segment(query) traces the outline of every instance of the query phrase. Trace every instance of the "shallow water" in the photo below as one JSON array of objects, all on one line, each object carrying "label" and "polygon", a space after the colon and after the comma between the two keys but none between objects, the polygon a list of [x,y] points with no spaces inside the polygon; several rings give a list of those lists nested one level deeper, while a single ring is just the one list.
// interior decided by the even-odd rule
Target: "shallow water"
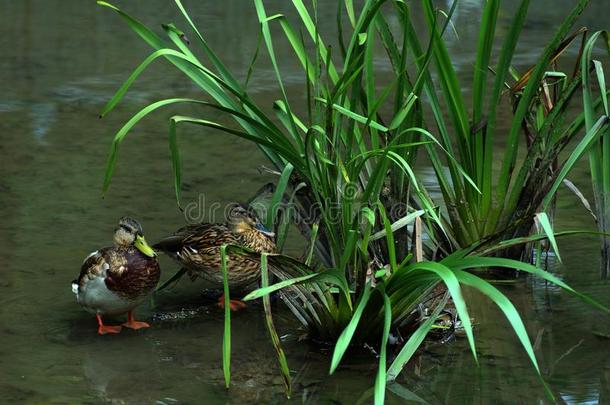
[{"label": "shallow water", "polygon": [[[100,191],[107,152],[114,131],[145,103],[172,96],[199,96],[191,83],[161,61],[142,76],[119,107],[103,120],[96,118],[104,103],[149,50],[116,15],[89,2],[57,0],[0,0],[0,140],[0,398],[3,402],[56,403],[199,403],[284,402],[282,385],[259,307],[254,306],[233,318],[233,387],[227,392],[223,387],[221,366],[222,312],[201,297],[201,286],[185,283],[138,310],[139,317],[153,320],[150,330],[97,337],[95,320],[76,305],[69,286],[86,254],[109,242],[117,218],[130,214],[142,220],[148,239],[154,240],[181,225],[184,219],[176,207],[166,137],[168,117],[184,109],[166,109],[140,123],[122,145],[116,174],[109,192],[102,200]],[[544,400],[544,392],[534,370],[505,320],[488,302],[473,294],[470,309],[476,321],[480,365],[477,369],[463,339],[444,345],[429,345],[401,377],[400,384],[430,403],[533,403]],[[610,402],[610,342],[595,336],[594,331],[610,332],[607,318],[557,289],[531,280],[504,288],[522,312],[532,340],[538,339],[537,353],[543,374],[558,398],[570,403]],[[246,199],[271,178],[258,173],[265,158],[251,144],[213,132],[183,128],[184,202],[197,202],[202,194],[206,205]],[[329,353],[298,341],[300,333],[288,316],[277,320],[285,336],[284,344],[295,378],[294,402],[351,403],[368,396],[375,370],[374,355],[359,354],[334,376],[327,377]],[[244,78],[256,41],[256,18],[251,2],[235,0],[220,2],[184,2],[224,61]],[[598,279],[597,239],[579,237],[561,241],[564,263],[553,267],[557,274],[576,288],[610,305],[610,285]],[[532,61],[571,1],[534,1],[518,60],[522,68]],[[456,18],[460,38],[450,46],[458,72],[470,74],[480,6],[478,1],[463,1]],[[184,25],[171,1],[122,1],[125,9],[153,27],[170,20]],[[266,108],[278,96],[270,65],[262,52],[250,90]],[[575,199],[564,192],[559,202],[560,229],[594,226]],[[284,46],[278,52],[290,91],[298,100],[302,75],[290,50]],[[599,29],[610,11],[607,1],[597,0],[582,18],[582,24]],[[321,8],[322,31],[333,33],[335,4]],[[267,1],[269,14],[279,12],[294,16],[287,1]],[[570,177],[585,190],[587,183],[585,165]],[[164,278],[176,267],[163,257]],[[388,402],[403,402],[398,393],[388,392]],[[507,10],[499,22],[506,28],[509,14]]]}]

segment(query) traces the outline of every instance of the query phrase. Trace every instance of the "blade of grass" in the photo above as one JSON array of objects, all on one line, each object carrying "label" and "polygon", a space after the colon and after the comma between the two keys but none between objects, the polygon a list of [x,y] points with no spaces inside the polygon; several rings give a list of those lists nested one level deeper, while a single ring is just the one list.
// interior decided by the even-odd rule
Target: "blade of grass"
[{"label": "blade of grass", "polygon": [[554,236],[554,231],[547,214],[545,212],[541,212],[536,214],[536,218],[541,226],[544,232],[548,237],[548,239],[556,255],[559,262],[562,261],[560,256],[559,251],[556,240]]},{"label": "blade of grass", "polygon": [[[419,217],[426,212],[423,210],[418,210],[403,217],[391,224],[391,232],[396,232],[396,231],[413,222],[415,218]],[[370,240],[372,241],[380,239],[384,237],[387,231],[384,229],[370,236]]]},{"label": "blade of grass", "polygon": [[374,400],[376,405],[383,405],[385,401],[386,379],[386,373],[387,343],[389,338],[390,328],[392,321],[392,312],[390,299],[383,288],[378,289],[382,295],[383,301],[384,320],[382,338],[380,345],[381,348],[379,358],[379,363],[377,375],[375,383],[375,389]]},{"label": "blade of grass", "polygon": [[530,340],[522,320],[512,302],[496,288],[484,280],[469,273],[461,270],[454,269],[454,273],[460,282],[475,288],[488,297],[500,308],[513,328],[530,359],[543,385],[548,396],[554,401],[554,396],[543,378]]},{"label": "blade of grass", "polygon": [[181,182],[182,164],[179,150],[177,141],[176,132],[177,121],[173,119],[169,119],[169,127],[168,136],[171,159],[174,176],[174,185],[176,201],[180,208],[181,194]]},{"label": "blade of grass", "polygon": [[603,133],[603,129],[609,125],[610,118],[606,116],[602,116],[594,124],[577,145],[566,160],[561,166],[561,169],[549,191],[543,200],[541,205],[543,210],[547,210],[557,190],[576,163],[579,159]]},{"label": "blade of grass", "polygon": [[336,269],[331,269],[318,273],[314,273],[282,281],[265,288],[260,288],[253,291],[246,295],[243,299],[245,301],[257,299],[286,287],[296,284],[306,283],[311,283],[324,281],[336,286],[340,289],[344,296],[349,297],[349,288],[342,272]]},{"label": "blade of grass", "polygon": [[444,299],[438,304],[432,313],[411,335],[391,364],[387,372],[387,380],[389,383],[394,381],[419,347],[431,329],[439,314],[444,309],[449,297],[447,294]]},{"label": "blade of grass", "polygon": [[388,390],[390,391],[403,400],[411,402],[429,405],[430,403],[425,400],[416,394],[412,390],[407,389],[404,385],[394,382],[388,385]]},{"label": "blade of grass", "polygon": [[334,349],[329,373],[332,375],[337,368],[350,343],[351,343],[353,337],[364,310],[369,300],[372,291],[370,283],[366,283],[363,289],[359,300],[349,322],[337,340]]},{"label": "blade of grass", "polygon": [[292,164],[288,163],[282,172],[272,199],[271,204],[267,213],[267,217],[265,222],[265,226],[269,229],[275,229],[275,226],[274,226],[278,212],[281,203],[291,175],[294,167]]},{"label": "blade of grass", "polygon": [[462,323],[475,361],[478,363],[478,357],[476,351],[472,327],[471,321],[467,310],[465,301],[462,294],[458,280],[452,270],[442,264],[433,262],[419,262],[406,267],[403,273],[407,273],[410,271],[422,270],[431,272],[437,275],[445,284],[454,302],[455,307]]},{"label": "blade of grass", "polygon": [[116,163],[119,145],[130,130],[134,126],[143,118],[158,108],[168,105],[178,103],[200,103],[200,101],[186,98],[174,98],[170,99],[161,100],[145,107],[133,116],[128,121],[117,133],[114,138],[111,146],[111,150],[107,162],[103,187],[103,192],[107,191],[113,174]]},{"label": "blade of grass", "polygon": [[581,300],[598,309],[606,313],[610,313],[610,309],[599,302],[584,294],[578,292],[557,277],[550,273],[534,266],[530,264],[514,260],[502,258],[475,256],[477,257],[466,257],[461,259],[448,261],[442,261],[448,266],[453,269],[463,270],[477,268],[488,268],[499,267],[513,269],[517,269],[534,275],[560,287]]},{"label": "blade of grass", "polygon": [[300,17],[302,22],[310,36],[317,46],[317,52],[321,61],[326,62],[330,62],[327,66],[330,77],[333,83],[336,83],[339,77],[335,67],[329,59],[327,47],[320,36],[317,31],[317,26],[312,19],[307,9],[301,0],[292,0],[293,3]]},{"label": "blade of grass", "polygon": [[230,386],[231,374],[231,313],[229,285],[228,281],[227,250],[227,245],[222,245],[220,250],[221,256],[221,267],[223,279],[224,303],[224,328],[222,352],[223,374],[224,374],[225,386],[228,390]]},{"label": "blade of grass", "polygon": [[312,229],[310,241],[310,247],[306,258],[305,263],[308,267],[310,265],[312,260],[315,247],[319,228],[319,223],[315,223],[312,227]]},{"label": "blade of grass", "polygon": [[[265,295],[263,298],[263,303],[267,328],[271,337],[272,342],[275,349],[285,387],[285,395],[290,399],[292,390],[290,371],[285,354],[281,346],[280,340],[275,328],[271,311],[271,304],[269,295]],[[261,253],[261,285],[263,288],[268,287],[269,284],[267,266],[267,253]]]},{"label": "blade of grass", "polygon": [[190,62],[191,60],[185,55],[172,49],[164,48],[165,49],[160,49],[154,52],[145,59],[131,74],[128,78],[115,93],[111,99],[100,112],[99,117],[102,118],[116,106],[120,101],[140,74],[155,60],[160,57],[167,56],[173,56]]},{"label": "blade of grass", "polygon": [[287,95],[281,75],[275,54],[275,49],[273,45],[269,24],[269,19],[266,14],[265,8],[262,0],[254,0],[256,10],[261,26],[264,41],[274,70],[278,85],[280,89],[286,109],[288,113],[287,116],[290,121],[290,132],[295,142],[299,145],[301,150],[303,149],[302,139],[298,134],[297,127],[294,121]]},{"label": "blade of grass", "polygon": [[389,260],[390,267],[392,272],[396,272],[397,268],[396,250],[393,232],[391,226],[392,225],[389,220],[386,214],[383,204],[380,201],[378,204],[378,208],[382,221],[384,228],[386,239],[386,243]]},{"label": "blade of grass", "polygon": [[239,84],[230,72],[221,61],[218,57],[208,45],[204,38],[199,31],[184,8],[180,0],[175,0],[175,2],[181,12],[193,30],[196,34],[203,49],[206,55],[210,60],[218,71],[223,79],[232,86],[236,90],[240,88]]}]

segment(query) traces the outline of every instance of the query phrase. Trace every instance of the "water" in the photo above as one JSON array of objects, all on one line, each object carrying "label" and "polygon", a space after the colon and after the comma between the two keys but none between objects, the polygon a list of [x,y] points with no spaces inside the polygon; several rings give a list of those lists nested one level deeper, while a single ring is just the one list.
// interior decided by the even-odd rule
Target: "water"
[{"label": "water", "polygon": [[[57,403],[197,403],[284,402],[283,390],[260,310],[257,306],[233,317],[233,388],[225,392],[221,372],[222,312],[201,298],[200,286],[186,284],[138,310],[139,317],[152,320],[152,329],[106,337],[97,337],[95,320],[76,305],[68,283],[78,272],[83,256],[109,242],[116,220],[124,214],[140,218],[149,240],[154,240],[178,227],[184,220],[175,205],[166,136],[167,118],[176,113],[202,113],[192,108],[168,108],[138,124],[122,146],[115,178],[105,198],[101,198],[101,186],[107,150],[114,132],[145,103],[171,96],[199,97],[190,83],[161,60],[142,76],[119,107],[101,121],[97,113],[128,74],[150,51],[112,12],[83,1],[4,0],[0,2],[0,137],[0,264],[0,396],[2,402]],[[544,400],[544,392],[531,365],[501,313],[475,294],[471,294],[471,311],[476,320],[480,368],[476,368],[463,339],[444,345],[429,345],[401,376],[401,385],[431,403],[533,403]],[[558,398],[571,403],[610,402],[610,345],[593,331],[610,332],[607,317],[558,290],[535,280],[504,288],[521,310],[532,340],[538,339],[537,352],[543,374]],[[258,173],[264,158],[253,145],[219,133],[184,127],[180,132],[183,146],[185,203],[196,201],[203,192],[206,203],[246,199],[272,177]],[[375,369],[374,355],[363,353],[350,360],[335,376],[328,377],[328,351],[299,342],[300,333],[287,314],[277,319],[295,378],[294,402],[337,403],[368,402]],[[256,44],[256,18],[251,2],[235,0],[220,2],[185,2],[211,43],[242,80]],[[562,240],[564,263],[555,267],[556,273],[574,287],[610,305],[608,283],[598,281],[597,239],[580,237]],[[529,65],[571,1],[534,1],[520,48],[520,67]],[[457,69],[464,76],[470,72],[480,6],[478,1],[464,1],[455,20],[461,37],[450,45]],[[183,23],[171,1],[124,1],[126,10],[157,29],[162,21]],[[251,82],[252,94],[267,108],[277,96],[270,64],[262,52]],[[593,227],[576,199],[564,192],[559,203],[560,228]],[[279,56],[290,93],[298,97],[303,76],[290,50],[278,36]],[[592,28],[601,28],[610,5],[596,0],[580,22]],[[333,33],[334,6],[321,1],[322,32]],[[295,17],[287,1],[267,1],[269,13],[280,12]],[[588,185],[584,165],[570,178],[584,189]],[[164,278],[170,276],[176,267],[163,257]],[[390,403],[403,402],[396,393],[387,393]],[[506,27],[510,13],[505,11],[499,23]]]}]

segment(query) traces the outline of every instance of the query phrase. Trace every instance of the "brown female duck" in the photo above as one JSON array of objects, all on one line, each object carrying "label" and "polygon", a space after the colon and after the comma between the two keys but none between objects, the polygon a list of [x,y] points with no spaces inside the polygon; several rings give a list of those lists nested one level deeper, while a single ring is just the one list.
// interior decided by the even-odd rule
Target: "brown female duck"
[{"label": "brown female duck", "polygon": [[133,309],[141,303],[154,289],[160,279],[160,271],[155,252],[145,241],[140,224],[133,219],[125,217],[121,219],[114,235],[114,246],[101,249],[92,253],[84,260],[79,277],[72,282],[72,290],[76,297],[79,304],[86,310],[96,315],[98,322],[98,334],[120,333],[121,326],[114,326],[104,325],[102,315],[116,315],[128,313],[128,321],[122,325],[132,329],[149,327],[148,323],[136,321],[133,316]]},{"label": "brown female duck", "polygon": [[[153,246],[155,250],[163,251],[182,265],[193,278],[200,276],[219,287],[223,285],[220,249],[222,245],[238,245],[259,253],[263,252],[276,253],[276,246],[273,239],[274,234],[266,229],[252,211],[241,205],[235,205],[229,213],[227,223],[214,224],[206,223],[191,225],[182,228]],[[230,254],[227,263],[228,284],[231,289],[239,290],[252,284],[260,279],[260,257],[254,255],[238,254]],[[235,310],[245,307],[244,302],[237,300],[231,300],[231,309]],[[224,307],[224,293],[219,300],[219,305]]]}]

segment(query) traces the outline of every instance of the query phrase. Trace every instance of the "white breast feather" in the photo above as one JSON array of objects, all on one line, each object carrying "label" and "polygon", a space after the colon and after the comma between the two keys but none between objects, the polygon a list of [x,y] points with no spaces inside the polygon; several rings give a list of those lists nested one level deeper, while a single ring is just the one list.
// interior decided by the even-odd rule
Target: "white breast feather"
[{"label": "white breast feather", "polygon": [[[128,311],[137,305],[137,303],[126,299],[109,290],[105,284],[105,279],[110,268],[109,263],[104,260],[102,264],[102,274],[91,278],[86,275],[81,287],[78,282],[71,283],[72,291],[76,296],[78,302],[88,311],[92,313],[107,314],[120,314]],[[93,256],[99,255],[99,251],[94,251],[84,260],[86,261]]]}]

